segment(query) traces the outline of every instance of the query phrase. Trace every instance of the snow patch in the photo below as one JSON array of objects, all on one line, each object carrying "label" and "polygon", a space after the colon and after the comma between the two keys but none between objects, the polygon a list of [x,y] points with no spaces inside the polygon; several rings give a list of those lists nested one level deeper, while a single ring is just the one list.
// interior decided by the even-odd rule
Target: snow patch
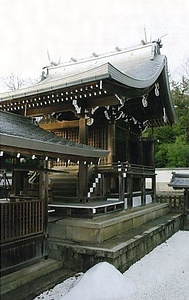
[{"label": "snow patch", "polygon": [[101,262],[96,265],[90,269],[84,274],[73,288],[64,296],[59,299],[62,300],[71,300],[75,299],[90,300],[121,300],[127,299],[127,296],[133,294],[136,290],[134,282],[130,279],[125,276],[121,273],[112,265],[106,262]]}]

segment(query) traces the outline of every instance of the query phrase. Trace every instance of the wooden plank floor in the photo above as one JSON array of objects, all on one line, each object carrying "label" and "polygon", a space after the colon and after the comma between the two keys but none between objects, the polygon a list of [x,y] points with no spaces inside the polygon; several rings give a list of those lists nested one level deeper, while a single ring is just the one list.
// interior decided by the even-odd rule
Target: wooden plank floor
[{"label": "wooden plank floor", "polygon": [[67,215],[77,215],[81,214],[81,215],[85,214],[89,216],[89,217],[93,217],[95,215],[100,213],[104,213],[117,210],[119,209],[123,209],[124,203],[124,201],[115,200],[97,201],[91,200],[90,202],[82,203],[57,203],[53,203],[49,204],[49,211],[55,210],[55,214],[57,212],[62,212],[66,214]]},{"label": "wooden plank floor", "polygon": [[78,208],[82,208],[91,209],[103,207],[107,207],[109,206],[123,204],[123,201],[116,200],[109,200],[105,201],[92,201],[84,203],[55,203],[49,204],[49,207],[53,207],[54,208],[58,207],[63,208],[63,207]]}]

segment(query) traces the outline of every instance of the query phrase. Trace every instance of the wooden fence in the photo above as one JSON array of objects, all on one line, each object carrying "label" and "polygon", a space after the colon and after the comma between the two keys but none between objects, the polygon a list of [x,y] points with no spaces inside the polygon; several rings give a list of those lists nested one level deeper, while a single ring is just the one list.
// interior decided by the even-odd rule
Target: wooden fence
[{"label": "wooden fence", "polygon": [[29,200],[31,201],[8,202],[0,204],[1,214],[1,218],[0,222],[1,228],[1,237],[0,241],[1,255],[1,266],[0,268],[1,274],[8,274],[8,273],[18,269],[20,265],[26,264],[32,260],[36,260],[43,256],[45,252],[44,243],[44,202],[39,200]]},{"label": "wooden fence", "polygon": [[1,243],[7,242],[9,241],[18,239],[22,237],[26,237],[43,232],[43,222],[44,208],[43,201],[32,200],[34,201],[13,202],[1,203]]},{"label": "wooden fence", "polygon": [[156,197],[156,201],[160,203],[168,203],[169,205],[170,211],[173,211],[184,212],[185,207],[184,202],[184,193],[165,193],[163,194],[157,194]]}]

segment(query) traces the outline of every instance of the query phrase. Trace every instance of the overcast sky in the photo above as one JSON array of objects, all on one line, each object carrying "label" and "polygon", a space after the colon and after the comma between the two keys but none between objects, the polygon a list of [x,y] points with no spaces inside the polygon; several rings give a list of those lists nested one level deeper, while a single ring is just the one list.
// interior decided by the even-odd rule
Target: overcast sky
[{"label": "overcast sky", "polygon": [[68,61],[72,57],[80,58],[89,57],[94,51],[100,54],[111,51],[114,51],[115,47],[126,48],[140,43],[145,36],[145,27],[148,41],[157,39],[163,36],[162,41],[163,43],[162,54],[166,54],[168,58],[169,69],[173,77],[179,73],[180,67],[189,57],[188,43],[189,43],[189,0],[159,0],[155,1],[151,0],[0,0],[0,53],[1,59],[0,76],[6,76],[12,72],[28,77],[38,77],[42,68],[48,64],[47,48],[50,55],[51,60],[58,61],[60,58],[62,62]]}]

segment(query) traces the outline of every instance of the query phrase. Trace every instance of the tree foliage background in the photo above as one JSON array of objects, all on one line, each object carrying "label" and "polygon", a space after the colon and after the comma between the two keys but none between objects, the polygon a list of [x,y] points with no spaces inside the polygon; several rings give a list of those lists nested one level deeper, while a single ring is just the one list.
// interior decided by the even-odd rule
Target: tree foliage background
[{"label": "tree foliage background", "polygon": [[[185,66],[184,71],[185,75],[183,75],[181,82],[172,81],[171,86],[172,98],[178,118],[178,123],[173,125],[172,127],[168,126],[158,128],[154,128],[155,150],[155,161],[156,167],[162,168],[169,167],[189,167],[189,59]],[[150,136],[150,131],[147,131],[146,136]]]}]

